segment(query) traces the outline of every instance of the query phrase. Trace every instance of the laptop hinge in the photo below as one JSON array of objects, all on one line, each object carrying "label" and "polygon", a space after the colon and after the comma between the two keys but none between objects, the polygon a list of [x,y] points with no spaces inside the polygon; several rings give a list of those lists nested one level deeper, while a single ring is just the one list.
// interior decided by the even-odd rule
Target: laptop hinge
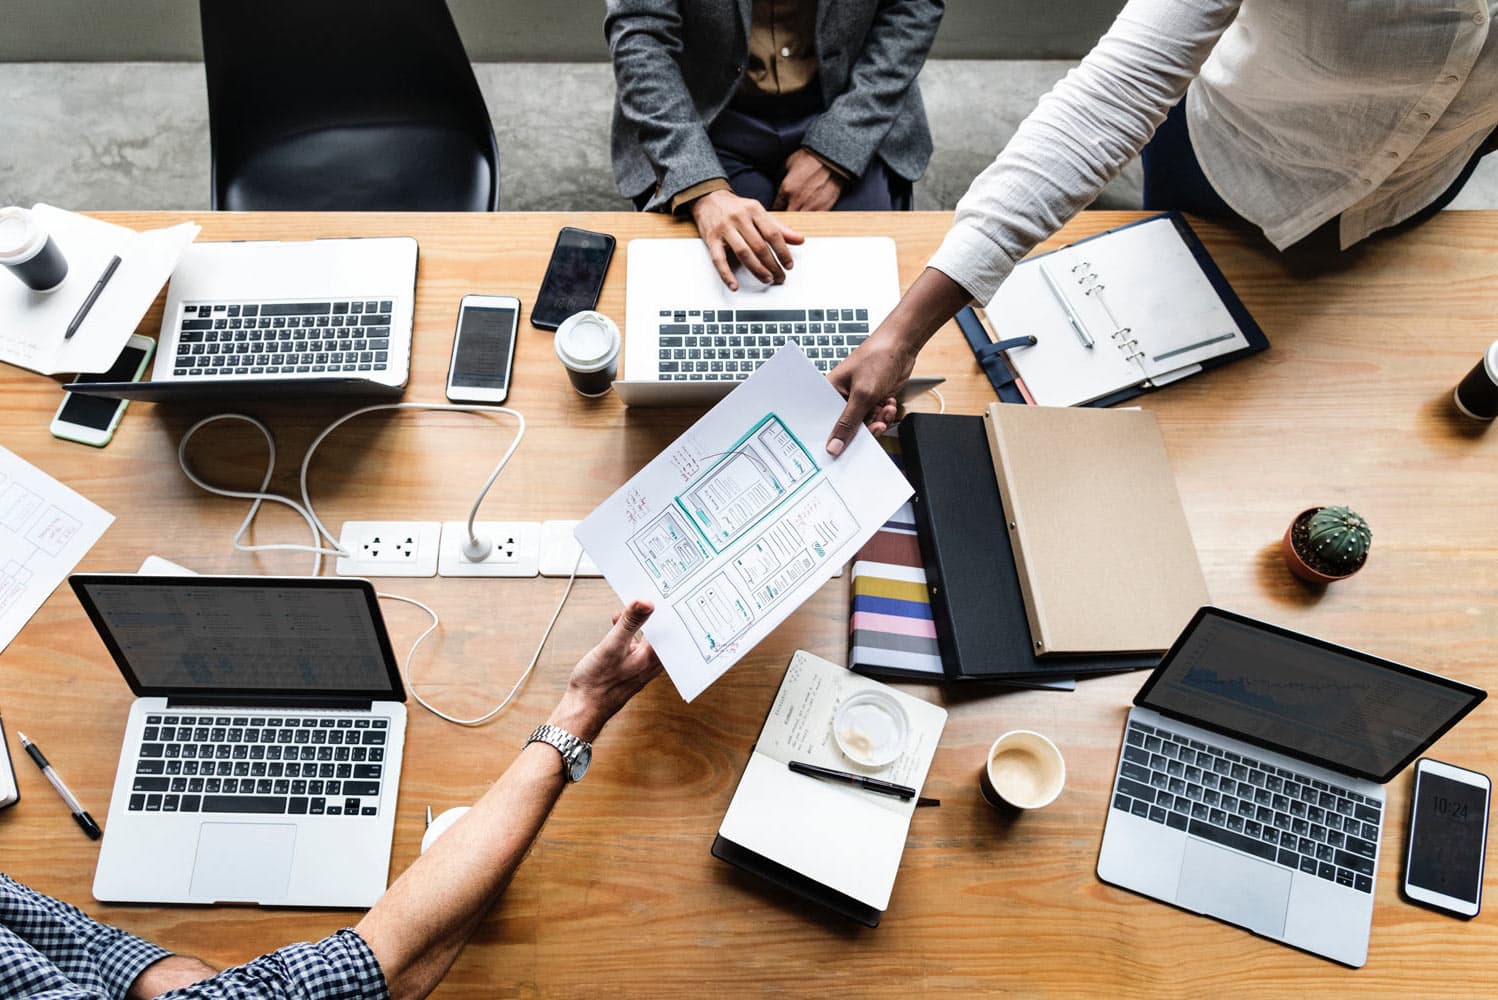
[{"label": "laptop hinge", "polygon": [[367,699],[299,699],[294,703],[288,703],[285,697],[248,695],[229,698],[199,695],[168,697],[167,708],[200,707],[262,707],[284,712],[302,709],[322,709],[360,711],[369,711],[374,703]]}]

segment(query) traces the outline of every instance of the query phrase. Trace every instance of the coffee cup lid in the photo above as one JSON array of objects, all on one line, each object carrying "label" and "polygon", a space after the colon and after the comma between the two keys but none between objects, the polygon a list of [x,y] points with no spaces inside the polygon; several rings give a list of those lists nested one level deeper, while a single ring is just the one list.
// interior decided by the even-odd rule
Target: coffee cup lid
[{"label": "coffee cup lid", "polygon": [[1484,357],[1484,362],[1488,377],[1492,381],[1498,385],[1498,340],[1495,340],[1490,346]]},{"label": "coffee cup lid", "polygon": [[46,233],[28,210],[15,206],[0,208],[0,263],[9,264],[24,263],[37,253],[46,240]]},{"label": "coffee cup lid", "polygon": [[554,345],[557,356],[569,368],[581,374],[603,370],[616,358],[622,337],[615,323],[605,315],[590,310],[574,314],[562,322],[555,334]]}]

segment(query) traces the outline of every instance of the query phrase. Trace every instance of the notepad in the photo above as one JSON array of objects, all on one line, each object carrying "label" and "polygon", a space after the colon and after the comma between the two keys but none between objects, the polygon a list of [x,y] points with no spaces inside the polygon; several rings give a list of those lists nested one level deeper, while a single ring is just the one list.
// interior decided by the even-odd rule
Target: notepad
[{"label": "notepad", "polygon": [[1130,389],[1157,387],[1198,372],[1204,363],[1268,345],[1238,304],[1238,311],[1252,329],[1245,329],[1229,307],[1238,303],[1184,222],[1164,214],[1019,263],[984,309],[1007,337],[1034,335],[1035,345],[1009,349],[1008,362],[1038,405],[1077,406]]},{"label": "notepad", "polygon": [[1198,609],[1210,601],[1164,444],[1153,414],[1139,410],[1015,406],[991,403],[984,420],[1031,634],[1038,655],[1116,652],[1154,652],[1166,650]]},{"label": "notepad", "polygon": [[[793,657],[719,831],[714,854],[873,925],[888,905],[916,803],[791,772],[787,763],[797,760],[843,771],[849,771],[920,789],[926,778],[947,717],[946,710],[857,674],[803,650]],[[840,700],[868,688],[887,691],[906,711],[910,735],[902,756],[883,768],[862,768],[841,753],[832,731],[832,717]]]}]

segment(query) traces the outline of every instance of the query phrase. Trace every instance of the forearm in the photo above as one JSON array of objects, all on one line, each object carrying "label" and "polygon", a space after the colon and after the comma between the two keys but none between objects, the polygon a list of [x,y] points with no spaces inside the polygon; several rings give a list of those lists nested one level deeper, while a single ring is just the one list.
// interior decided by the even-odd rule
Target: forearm
[{"label": "forearm", "polygon": [[971,300],[966,290],[941,271],[928,267],[918,277],[876,331],[876,336],[892,337],[899,347],[914,356],[938,330]]}]

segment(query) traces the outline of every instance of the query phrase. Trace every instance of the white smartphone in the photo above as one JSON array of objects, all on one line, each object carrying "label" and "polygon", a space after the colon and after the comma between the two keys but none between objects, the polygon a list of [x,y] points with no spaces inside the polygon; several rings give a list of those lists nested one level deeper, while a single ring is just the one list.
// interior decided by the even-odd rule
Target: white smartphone
[{"label": "white smartphone", "polygon": [[1491,782],[1484,774],[1423,757],[1416,764],[1403,891],[1407,899],[1464,917],[1474,917],[1480,909]]},{"label": "white smartphone", "polygon": [[[50,432],[58,438],[102,448],[110,441],[128,405],[128,401],[68,391],[51,423]],[[143,376],[155,348],[155,341],[147,337],[132,335],[115,363],[107,372],[78,374],[72,382],[110,382],[139,381]]]},{"label": "white smartphone", "polygon": [[506,399],[511,379],[520,305],[516,297],[469,295],[462,299],[454,339],[446,392],[447,398],[454,402],[498,404]]}]

